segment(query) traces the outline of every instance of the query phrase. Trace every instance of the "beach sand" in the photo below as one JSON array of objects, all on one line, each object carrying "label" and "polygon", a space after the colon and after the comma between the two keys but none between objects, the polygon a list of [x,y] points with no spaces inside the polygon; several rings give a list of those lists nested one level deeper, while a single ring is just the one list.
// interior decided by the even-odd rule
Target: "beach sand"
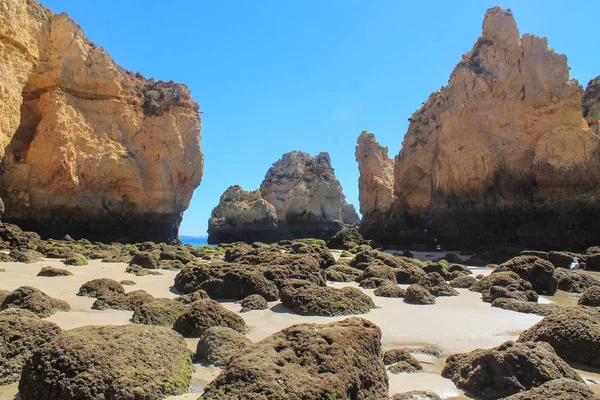
[{"label": "beach sand", "polygon": [[[406,305],[402,299],[375,297],[372,290],[362,290],[373,298],[377,308],[362,316],[377,324],[382,329],[382,348],[386,350],[397,347],[417,347],[427,344],[437,345],[447,354],[497,346],[507,340],[514,340],[524,330],[541,320],[541,316],[519,313],[491,307],[489,303],[481,302],[480,294],[459,288],[460,295],[453,297],[437,297],[435,305]],[[173,298],[179,295],[172,287],[176,271],[160,270],[163,275],[138,277],[125,272],[126,263],[103,263],[95,259],[86,266],[65,266],[60,260],[48,259],[40,262],[30,264],[12,263],[2,263],[0,267],[7,271],[0,273],[0,289],[13,290],[20,286],[33,286],[56,298],[66,300],[72,307],[72,312],[59,312],[46,319],[56,323],[64,329],[71,329],[86,325],[114,325],[129,324],[133,312],[112,310],[98,311],[90,309],[95,299],[76,296],[80,286],[87,281],[97,278],[110,278],[120,281],[126,279],[137,282],[136,286],[125,286],[127,292],[142,289],[157,297]],[[410,390],[427,389],[436,392],[443,398],[467,398],[451,381],[440,376],[446,357],[437,358],[423,354],[415,354],[416,358],[423,362],[424,372],[414,374],[388,374],[390,379],[390,395]],[[326,323],[344,319],[348,317],[334,317],[300,316],[292,313],[277,301],[269,303],[270,309],[252,311],[240,314],[251,328],[247,336],[254,343],[288,326],[299,323]],[[220,368],[197,365],[190,394],[169,398],[182,400],[197,399],[204,386],[218,375]],[[66,277],[36,277],[42,267],[48,265],[68,269],[74,274]],[[17,400],[17,383],[0,387],[0,400]],[[589,382],[589,378],[600,383],[600,371],[579,371],[596,392],[600,393],[600,385]],[[238,313],[242,306],[234,302],[220,302],[227,308]],[[569,303],[573,301],[568,295],[560,292],[557,297],[559,303]],[[198,340],[187,338],[188,347],[194,352]],[[358,287],[357,283],[330,283],[334,287],[353,286]],[[487,275],[491,270],[484,268],[474,268],[474,273]],[[550,297],[543,301],[552,301]]]}]

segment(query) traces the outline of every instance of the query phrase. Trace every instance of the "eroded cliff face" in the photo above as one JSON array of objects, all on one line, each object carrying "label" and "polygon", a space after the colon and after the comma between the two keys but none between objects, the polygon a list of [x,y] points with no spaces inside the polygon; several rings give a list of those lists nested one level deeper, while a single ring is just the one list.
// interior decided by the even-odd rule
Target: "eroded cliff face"
[{"label": "eroded cliff face", "polygon": [[3,157],[0,166],[0,195],[7,205],[4,220],[47,236],[57,237],[65,234],[97,240],[177,242],[179,223],[203,174],[203,156],[200,150],[200,125],[199,108],[184,85],[171,82],[157,82],[126,71],[117,65],[103,49],[86,39],[80,27],[65,14],[55,15],[32,0],[7,0],[0,3],[0,97],[0,153]]},{"label": "eroded cliff face", "polygon": [[447,86],[432,94],[422,108],[413,114],[394,167],[394,203],[388,213],[388,227],[364,220],[364,229],[384,242],[409,243],[414,240],[438,240],[448,246],[511,243],[540,246],[578,246],[600,242],[600,228],[591,226],[600,214],[595,198],[599,194],[600,170],[599,141],[582,117],[582,87],[569,77],[566,57],[548,48],[546,39],[527,34],[521,37],[511,11],[496,7],[486,12],[482,35],[453,71]]},{"label": "eroded cliff face", "polygon": [[329,155],[325,152],[313,157],[306,153],[295,151],[284,154],[269,170],[259,190],[251,192],[245,191],[240,186],[232,186],[222,195],[219,205],[214,208],[209,223],[209,243],[241,241],[251,242],[255,241],[272,242],[280,240],[306,237],[317,238],[328,238],[345,226],[358,222],[358,216],[352,205],[347,203],[340,184],[334,173]]}]

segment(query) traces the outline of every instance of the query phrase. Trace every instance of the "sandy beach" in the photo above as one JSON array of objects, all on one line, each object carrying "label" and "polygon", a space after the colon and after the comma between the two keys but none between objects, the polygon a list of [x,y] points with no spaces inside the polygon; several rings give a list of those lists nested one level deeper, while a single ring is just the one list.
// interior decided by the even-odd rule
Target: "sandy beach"
[{"label": "sandy beach", "polygon": [[[374,297],[373,290],[361,289],[373,298],[377,308],[362,316],[377,324],[382,329],[382,349],[386,350],[397,347],[416,348],[425,345],[437,345],[446,354],[457,352],[467,352],[477,348],[489,348],[517,338],[521,332],[543,318],[532,314],[524,314],[491,307],[489,303],[481,302],[480,294],[459,288],[459,297],[438,297],[435,305],[410,305],[397,298]],[[94,259],[86,266],[66,266],[58,259],[47,259],[41,262],[28,264],[16,263],[1,263],[5,272],[0,272],[0,289],[13,290],[21,286],[33,286],[56,298],[66,300],[72,307],[72,312],[58,312],[46,319],[67,330],[86,325],[120,325],[129,323],[133,312],[111,310],[99,311],[90,309],[95,299],[75,295],[82,284],[96,278],[111,278],[119,281],[126,279],[136,282],[135,286],[126,286],[127,291],[142,289],[157,297],[174,298],[179,295],[172,287],[176,271],[161,270],[162,276],[135,276],[125,272],[126,263],[104,263]],[[411,390],[425,389],[432,390],[445,399],[468,398],[448,379],[443,378],[440,374],[446,359],[415,352],[415,357],[423,363],[424,371],[420,373],[395,375],[388,372],[391,394]],[[300,316],[289,311],[279,301],[269,302],[269,309],[252,311],[240,314],[251,329],[246,336],[252,341],[256,342],[288,326],[299,323],[325,323],[341,320],[347,317],[336,317]],[[197,398],[205,385],[219,374],[221,369],[194,364],[196,368],[189,394],[169,398],[184,400]],[[36,277],[43,266],[52,266],[69,269],[74,275],[65,277]],[[595,392],[600,393],[600,371],[587,372],[578,370]],[[18,397],[17,383],[0,387],[0,400],[12,400]],[[570,304],[577,298],[560,291],[552,298],[542,298],[542,302],[550,302],[555,297],[559,304]],[[241,306],[234,302],[221,302],[226,308],[239,313]],[[353,286],[358,287],[357,283],[329,283],[333,287]],[[187,339],[189,349],[194,352],[198,339]],[[485,268],[473,268],[476,274],[488,275],[490,270]]]}]

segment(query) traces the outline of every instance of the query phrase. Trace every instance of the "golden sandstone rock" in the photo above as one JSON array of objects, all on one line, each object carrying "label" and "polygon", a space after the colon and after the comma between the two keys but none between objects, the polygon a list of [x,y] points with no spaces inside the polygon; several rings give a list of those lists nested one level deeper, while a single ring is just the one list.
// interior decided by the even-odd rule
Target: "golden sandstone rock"
[{"label": "golden sandstone rock", "polygon": [[199,106],[191,98],[190,91],[182,84],[149,80],[120,68],[103,49],[86,39],[81,28],[65,14],[54,14],[35,1],[7,0],[0,3],[0,153],[1,157],[0,193],[6,205],[5,220],[45,235],[59,236],[66,234],[100,240],[153,241],[176,241],[179,224],[203,173],[203,156],[200,149],[200,127]]},{"label": "golden sandstone rock", "polygon": [[[389,199],[375,201],[370,175],[378,167],[370,167],[358,155],[367,154],[380,158],[381,150],[366,150],[367,146],[378,148],[361,133],[357,153],[361,174],[361,209],[363,213],[363,234],[387,243],[406,243],[416,238],[430,243],[437,239],[448,246],[511,243],[552,246],[582,246],[600,241],[600,228],[592,222],[600,217],[600,208],[596,207],[600,178],[599,139],[582,118],[582,86],[570,77],[566,57],[548,48],[546,39],[527,34],[521,37],[511,11],[497,7],[487,10],[481,36],[452,72],[447,86],[432,94],[422,107],[413,114],[399,154],[395,160],[393,183],[394,191],[393,206],[389,207]],[[383,158],[381,170],[386,170],[388,162]]]}]

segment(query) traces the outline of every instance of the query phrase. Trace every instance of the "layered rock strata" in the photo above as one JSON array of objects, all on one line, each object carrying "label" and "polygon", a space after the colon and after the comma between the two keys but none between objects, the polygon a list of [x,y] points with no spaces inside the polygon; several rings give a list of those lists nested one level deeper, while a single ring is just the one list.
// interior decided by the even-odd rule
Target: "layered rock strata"
[{"label": "layered rock strata", "polygon": [[203,174],[203,156],[199,147],[201,122],[198,104],[193,101],[189,89],[179,83],[156,81],[124,70],[100,47],[86,39],[80,26],[65,14],[54,14],[35,1],[9,0],[0,4],[0,158],[0,195],[7,206],[3,219],[45,236],[70,236],[101,240],[177,242],[179,223]]},{"label": "layered rock strata", "polygon": [[[378,199],[377,191],[366,184],[370,171],[387,170],[389,163],[374,140],[361,134],[357,150],[361,187],[362,230],[367,237],[388,243],[405,244],[415,240],[428,243],[438,241],[448,247],[512,243],[552,247],[582,247],[600,241],[600,227],[593,223],[600,215],[596,199],[600,191],[600,166],[599,139],[591,128],[598,106],[598,82],[592,80],[585,94],[578,82],[570,78],[566,57],[548,48],[547,40],[530,34],[520,35],[511,11],[495,7],[487,11],[481,36],[452,72],[447,86],[432,94],[422,107],[413,114],[399,155],[395,158],[393,180],[393,202]],[[365,153],[376,159],[383,158],[379,165],[369,166],[369,157],[363,159]],[[586,119],[582,119],[582,96],[585,100],[583,109]]]},{"label": "layered rock strata", "polygon": [[283,239],[307,237],[327,239],[344,227],[358,222],[358,217],[352,205],[347,203],[340,184],[334,173],[329,155],[325,152],[313,157],[303,152],[294,151],[285,154],[269,169],[259,190],[247,191],[238,186],[229,187],[221,197],[219,205],[213,209],[209,224],[209,243],[216,243],[240,241],[249,242],[258,241],[273,242]]}]

